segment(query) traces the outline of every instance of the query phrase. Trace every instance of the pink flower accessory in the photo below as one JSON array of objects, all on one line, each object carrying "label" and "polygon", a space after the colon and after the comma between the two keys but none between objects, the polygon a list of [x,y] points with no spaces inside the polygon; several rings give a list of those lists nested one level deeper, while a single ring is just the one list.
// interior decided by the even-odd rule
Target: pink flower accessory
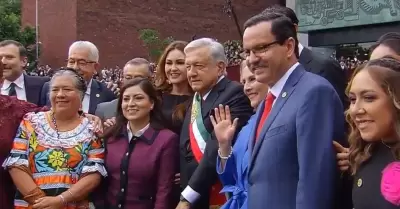
[{"label": "pink flower accessory", "polygon": [[381,182],[381,192],[384,198],[391,203],[397,206],[400,206],[400,162],[393,162],[386,166],[386,167],[383,171]]}]

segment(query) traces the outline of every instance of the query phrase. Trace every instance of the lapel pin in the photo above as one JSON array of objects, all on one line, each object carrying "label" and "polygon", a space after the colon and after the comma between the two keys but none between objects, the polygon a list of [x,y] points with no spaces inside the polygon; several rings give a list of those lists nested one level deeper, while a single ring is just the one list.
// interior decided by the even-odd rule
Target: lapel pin
[{"label": "lapel pin", "polygon": [[100,94],[96,94],[96,97],[99,98],[100,96]]},{"label": "lapel pin", "polygon": [[284,99],[287,95],[287,93],[285,92],[284,93],[283,91],[282,96]]},{"label": "lapel pin", "polygon": [[362,179],[360,179],[362,178],[358,179],[357,184],[358,187],[361,187],[363,183]]}]

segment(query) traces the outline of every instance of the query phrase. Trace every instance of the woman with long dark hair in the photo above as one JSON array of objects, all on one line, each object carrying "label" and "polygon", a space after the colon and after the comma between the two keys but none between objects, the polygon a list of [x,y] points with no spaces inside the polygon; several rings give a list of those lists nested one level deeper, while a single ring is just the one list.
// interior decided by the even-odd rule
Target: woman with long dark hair
[{"label": "woman with long dark hair", "polygon": [[165,121],[161,112],[161,104],[157,96],[157,92],[150,81],[147,79],[138,78],[132,80],[125,84],[121,91],[119,98],[116,120],[116,124],[108,130],[104,137],[106,144],[106,166],[109,176],[104,183],[102,188],[105,202],[103,204],[103,208],[142,209],[170,209],[173,183],[177,164],[179,139],[177,135],[163,126]]},{"label": "woman with long dark hair", "polygon": [[400,207],[400,195],[399,191],[400,185],[400,142],[399,128],[400,120],[400,62],[390,58],[383,58],[370,61],[356,70],[349,84],[347,91],[351,104],[346,114],[346,118],[351,127],[351,131],[349,136],[350,150],[349,160],[351,173],[354,177],[353,192],[353,204],[356,209],[392,209]]}]

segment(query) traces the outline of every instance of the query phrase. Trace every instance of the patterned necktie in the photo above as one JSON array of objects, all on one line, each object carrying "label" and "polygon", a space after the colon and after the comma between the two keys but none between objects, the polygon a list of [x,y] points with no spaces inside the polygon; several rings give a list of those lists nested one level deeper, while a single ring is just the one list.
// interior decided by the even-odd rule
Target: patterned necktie
[{"label": "patterned necktie", "polygon": [[16,90],[15,87],[16,89],[16,84],[15,83],[11,83],[9,88],[9,92],[8,95],[11,96],[17,96]]},{"label": "patterned necktie", "polygon": [[275,99],[275,97],[270,91],[267,95],[265,102],[263,113],[260,119],[257,129],[255,141],[256,142],[258,138],[264,124],[272,108],[273,103]]}]

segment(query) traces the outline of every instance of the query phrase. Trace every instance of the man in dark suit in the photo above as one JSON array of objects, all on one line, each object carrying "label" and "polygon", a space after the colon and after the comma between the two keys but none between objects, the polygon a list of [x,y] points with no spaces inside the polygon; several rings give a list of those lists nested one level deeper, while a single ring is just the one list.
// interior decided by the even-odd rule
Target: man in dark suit
[{"label": "man in dark suit", "polygon": [[213,132],[213,127],[209,117],[213,112],[214,108],[221,104],[229,106],[233,118],[238,118],[238,132],[254,112],[247,97],[243,92],[243,87],[238,83],[228,80],[224,75],[227,65],[227,61],[223,46],[219,43],[209,38],[201,38],[193,41],[187,45],[184,51],[186,56],[185,62],[188,69],[187,74],[189,83],[195,93],[194,98],[187,111],[184,121],[180,136],[180,161],[181,185],[184,189],[181,195],[181,200],[176,209],[199,209],[210,208],[210,206],[222,205],[226,200],[224,195],[219,194],[221,188],[217,181],[216,164],[218,145]]},{"label": "man in dark suit", "polygon": [[1,95],[17,96],[18,99],[30,102],[39,105],[41,92],[43,86],[49,79],[48,77],[30,76],[25,74],[24,69],[27,63],[27,51],[24,46],[20,43],[16,41],[10,40],[7,40],[0,42],[0,56],[4,65],[4,81],[1,87]]},{"label": "man in dark suit", "polygon": [[[143,58],[134,58],[126,63],[123,69],[123,84],[134,78],[146,78],[150,79],[151,75],[150,62]],[[95,114],[96,116],[100,117],[100,119],[104,121],[104,120],[109,119],[116,116],[117,107],[118,103],[118,99],[115,99],[111,101],[98,104]]]},{"label": "man in dark suit", "polygon": [[[321,53],[313,51],[299,43],[299,63],[303,65],[307,72],[308,71],[314,73],[323,77],[330,82],[335,89],[339,96],[345,109],[347,109],[348,105],[349,105],[347,97],[345,94],[345,90],[347,82],[346,72],[341,68],[339,63],[334,59],[330,57],[324,57]],[[290,19],[295,26],[298,33],[298,27],[299,21],[294,11],[290,8],[278,5],[277,5],[266,8],[262,13],[276,13],[284,15]]]},{"label": "man in dark suit", "polygon": [[[87,83],[88,87],[83,99],[82,104],[82,108],[83,112],[91,114],[95,114],[96,108],[99,103],[107,102],[116,99],[115,95],[112,91],[108,89],[106,85],[92,78],[97,71],[99,67],[99,52],[97,48],[93,43],[86,41],[77,41],[70,46],[68,55],[67,66],[76,70],[83,76]],[[48,97],[49,89],[49,83],[46,83],[43,87],[42,92],[41,103],[47,105],[45,106],[50,106],[49,95]]]}]

